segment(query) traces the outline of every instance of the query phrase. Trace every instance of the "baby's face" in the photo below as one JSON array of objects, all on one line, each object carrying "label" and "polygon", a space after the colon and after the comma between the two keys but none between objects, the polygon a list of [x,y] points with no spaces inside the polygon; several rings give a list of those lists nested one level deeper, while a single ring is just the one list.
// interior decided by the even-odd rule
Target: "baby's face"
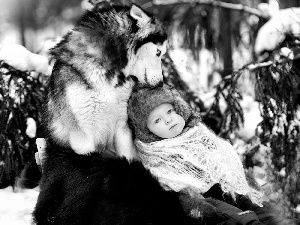
[{"label": "baby's face", "polygon": [[185,121],[183,117],[176,113],[176,112],[172,104],[167,103],[163,103],[152,110],[149,115],[147,119],[147,126],[150,131],[156,135],[162,138],[172,138],[177,136],[178,135],[182,132],[185,125]]}]

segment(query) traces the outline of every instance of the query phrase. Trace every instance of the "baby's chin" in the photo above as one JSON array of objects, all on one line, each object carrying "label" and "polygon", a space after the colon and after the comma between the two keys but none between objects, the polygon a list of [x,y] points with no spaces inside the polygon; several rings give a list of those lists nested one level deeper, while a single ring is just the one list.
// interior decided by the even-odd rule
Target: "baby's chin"
[{"label": "baby's chin", "polygon": [[170,136],[169,138],[174,138],[178,136],[183,133],[184,127],[182,125],[178,125],[172,129],[174,129],[174,130]]}]

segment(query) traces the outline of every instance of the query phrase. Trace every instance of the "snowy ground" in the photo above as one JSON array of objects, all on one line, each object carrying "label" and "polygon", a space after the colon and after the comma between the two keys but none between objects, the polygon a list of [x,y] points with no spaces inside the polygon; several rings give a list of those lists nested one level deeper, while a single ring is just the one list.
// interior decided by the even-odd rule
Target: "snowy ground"
[{"label": "snowy ground", "polygon": [[0,189],[0,225],[29,225],[33,224],[32,221],[31,213],[33,210],[36,203],[39,192],[38,189],[34,189],[18,190],[13,191],[12,187],[8,187],[4,189]]}]

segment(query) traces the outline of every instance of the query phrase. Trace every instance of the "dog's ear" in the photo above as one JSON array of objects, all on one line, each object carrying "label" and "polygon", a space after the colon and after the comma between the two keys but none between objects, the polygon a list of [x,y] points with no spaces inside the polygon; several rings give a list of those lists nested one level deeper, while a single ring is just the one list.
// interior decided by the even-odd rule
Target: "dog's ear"
[{"label": "dog's ear", "polygon": [[131,7],[130,12],[130,14],[136,21],[137,19],[137,23],[140,28],[142,26],[149,22],[151,18],[139,7],[137,5],[133,4]]}]

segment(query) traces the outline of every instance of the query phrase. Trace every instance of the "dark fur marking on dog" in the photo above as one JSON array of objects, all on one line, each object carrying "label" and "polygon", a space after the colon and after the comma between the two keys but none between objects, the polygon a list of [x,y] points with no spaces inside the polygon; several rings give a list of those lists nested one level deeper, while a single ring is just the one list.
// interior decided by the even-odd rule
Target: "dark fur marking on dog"
[{"label": "dark fur marking on dog", "polygon": [[[98,41],[101,43],[106,43],[104,47],[104,51],[109,57],[109,61],[110,65],[109,66],[111,73],[107,73],[108,77],[107,77],[109,81],[112,77],[110,75],[114,76],[114,72],[122,69],[126,66],[128,62],[127,55],[127,49],[125,45],[127,39],[126,35],[115,35],[116,32],[120,32],[117,30],[112,30],[111,24],[107,22],[102,22],[110,15],[105,15],[110,11],[106,9],[99,12],[94,11],[90,11],[86,13],[78,23],[76,29],[84,32],[87,36],[93,40]],[[124,11],[124,8],[120,7],[114,7],[114,11]]]},{"label": "dark fur marking on dog", "polygon": [[[128,61],[127,56],[127,52],[126,47],[122,39],[122,38],[117,37],[119,38],[111,39],[104,48],[107,53],[110,57],[110,61],[111,65],[109,66],[114,70],[112,71],[117,71],[122,69],[127,65]],[[112,72],[112,76],[114,76],[113,74]]]},{"label": "dark fur marking on dog", "polygon": [[138,24],[137,26],[137,21],[133,18],[131,16],[127,17],[130,19],[131,23],[131,33],[136,33],[139,29]]},{"label": "dark fur marking on dog", "polygon": [[163,44],[163,42],[167,40],[167,35],[166,33],[162,33],[158,32],[160,33],[155,33],[151,34],[144,39],[140,41],[137,41],[134,51],[135,51],[135,54],[139,48],[143,45],[147,43],[151,42],[155,44]]},{"label": "dark fur marking on dog", "polygon": [[116,88],[119,87],[123,86],[126,82],[128,79],[129,78],[126,79],[125,75],[121,72],[122,73],[118,74],[117,79],[118,77],[118,82],[115,86]]}]

